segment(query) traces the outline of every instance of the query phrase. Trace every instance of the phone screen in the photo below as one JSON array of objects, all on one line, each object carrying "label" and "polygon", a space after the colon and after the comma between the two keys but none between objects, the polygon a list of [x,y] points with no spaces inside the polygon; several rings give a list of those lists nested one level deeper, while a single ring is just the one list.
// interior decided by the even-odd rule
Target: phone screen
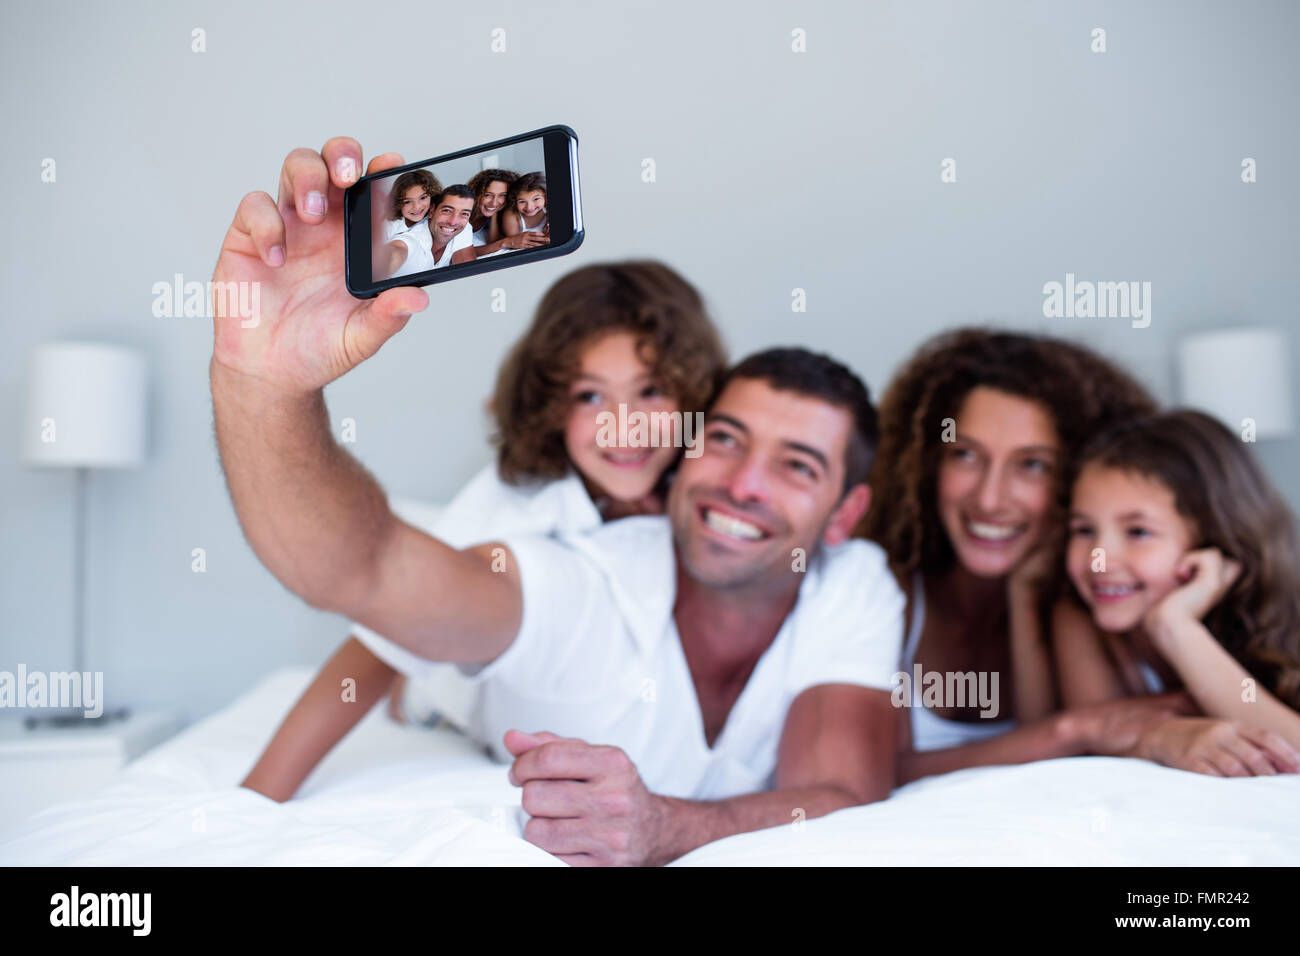
[{"label": "phone screen", "polygon": [[576,133],[558,125],[365,177],[348,189],[346,200],[347,285],[354,296],[369,297],[396,285],[424,285],[573,252],[583,240],[578,182]]}]

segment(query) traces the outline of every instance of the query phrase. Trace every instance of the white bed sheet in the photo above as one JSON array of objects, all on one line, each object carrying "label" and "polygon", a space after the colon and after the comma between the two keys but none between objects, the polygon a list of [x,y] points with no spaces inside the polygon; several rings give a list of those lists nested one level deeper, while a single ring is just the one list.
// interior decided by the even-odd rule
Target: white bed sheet
[{"label": "white bed sheet", "polygon": [[[105,790],[45,810],[0,838],[0,865],[563,865],[521,838],[520,792],[506,781],[506,772],[455,731],[399,727],[376,707],[320,766],[293,800],[281,805],[236,786],[311,677],[309,669],[276,673],[225,710],[198,723],[128,767]],[[930,864],[1165,865],[1300,865],[1300,776],[1224,780],[1180,772],[1136,760],[1073,758],[1012,767],[978,768],[912,783],[884,802],[772,828],[719,841],[683,856],[678,865],[926,865]]]}]

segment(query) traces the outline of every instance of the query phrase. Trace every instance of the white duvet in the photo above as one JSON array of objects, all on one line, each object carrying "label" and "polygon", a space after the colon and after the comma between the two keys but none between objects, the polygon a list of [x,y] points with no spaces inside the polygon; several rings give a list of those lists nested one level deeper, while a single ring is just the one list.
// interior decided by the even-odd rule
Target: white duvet
[{"label": "white duvet", "polygon": [[[0,865],[563,865],[521,838],[522,809],[503,765],[494,764],[465,738],[449,730],[398,727],[376,707],[311,776],[295,799],[281,805],[237,786],[312,673],[296,668],[275,674],[225,710],[197,724],[126,768],[108,788],[44,811],[0,837]],[[689,853],[678,865],[929,865],[933,864],[1164,865],[1300,865],[1300,776],[1218,780],[1133,760],[1073,758],[1014,767],[974,769],[912,783],[884,802],[725,839]]]}]

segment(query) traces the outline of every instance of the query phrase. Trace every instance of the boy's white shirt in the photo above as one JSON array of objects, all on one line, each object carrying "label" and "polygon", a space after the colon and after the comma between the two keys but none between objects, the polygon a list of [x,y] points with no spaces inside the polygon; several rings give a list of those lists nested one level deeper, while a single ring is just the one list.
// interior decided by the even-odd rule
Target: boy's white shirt
[{"label": "boy's white shirt", "polygon": [[414,228],[427,222],[427,217],[412,225],[408,226],[404,217],[397,217],[399,218],[385,221],[385,241],[391,241],[400,235]]}]

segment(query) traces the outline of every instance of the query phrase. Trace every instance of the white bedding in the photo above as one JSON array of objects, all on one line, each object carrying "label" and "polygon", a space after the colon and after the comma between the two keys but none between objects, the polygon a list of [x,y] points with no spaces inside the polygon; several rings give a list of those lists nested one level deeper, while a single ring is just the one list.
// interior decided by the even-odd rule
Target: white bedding
[{"label": "white bedding", "polygon": [[[507,783],[505,766],[492,763],[467,740],[452,731],[398,727],[377,707],[319,767],[294,800],[281,805],[236,786],[312,674],[305,668],[276,673],[225,710],[201,722],[129,766],[106,790],[50,808],[0,837],[0,865],[562,865],[520,838],[519,791]],[[1223,780],[1174,771],[1136,760],[1073,758],[1014,767],[973,769],[910,784],[885,802],[717,841],[680,859],[682,865],[1025,864],[1074,865],[1300,865],[1300,776]]]}]

